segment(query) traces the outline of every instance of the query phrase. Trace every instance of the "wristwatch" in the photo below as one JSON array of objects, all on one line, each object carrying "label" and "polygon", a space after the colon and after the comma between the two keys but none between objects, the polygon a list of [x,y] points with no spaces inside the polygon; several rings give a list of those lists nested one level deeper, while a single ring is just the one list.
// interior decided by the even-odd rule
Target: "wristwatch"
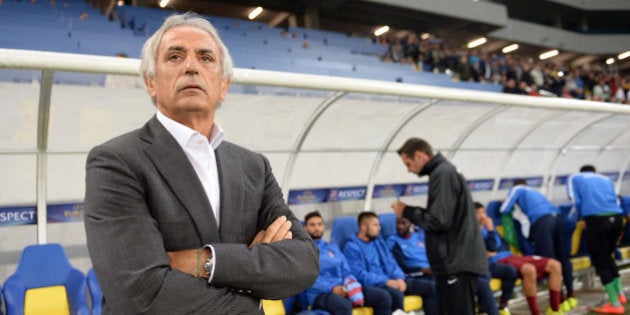
[{"label": "wristwatch", "polygon": [[203,266],[204,270],[205,270],[205,274],[209,277],[213,268],[214,262],[212,255],[211,253],[211,257],[207,259]]}]

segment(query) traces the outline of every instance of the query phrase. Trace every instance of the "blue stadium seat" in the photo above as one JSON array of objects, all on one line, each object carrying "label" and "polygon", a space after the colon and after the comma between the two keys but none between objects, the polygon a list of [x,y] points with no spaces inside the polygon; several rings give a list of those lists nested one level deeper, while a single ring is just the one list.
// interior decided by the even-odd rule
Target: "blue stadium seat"
[{"label": "blue stadium seat", "polygon": [[626,216],[630,214],[630,195],[628,195],[620,198],[620,204],[622,208],[624,215]]},{"label": "blue stadium seat", "polygon": [[102,312],[102,297],[103,297],[101,289],[93,268],[88,271],[87,278],[87,283],[91,300],[91,315],[100,315]]},{"label": "blue stadium seat", "polygon": [[387,240],[390,236],[395,234],[397,233],[396,228],[396,215],[393,213],[382,213],[384,214],[379,214],[379,219],[381,228],[380,235],[384,240]]},{"label": "blue stadium seat", "polygon": [[88,315],[89,311],[86,299],[86,278],[84,274],[71,266],[63,248],[58,244],[28,245],[23,251],[16,272],[6,280],[3,291],[8,315],[32,313],[61,314],[71,314]]},{"label": "blue stadium seat", "polygon": [[495,226],[498,226],[502,224],[501,219],[500,209],[501,205],[501,201],[499,200],[491,200],[486,206],[486,211],[488,216],[492,219]]},{"label": "blue stadium seat", "polygon": [[[575,231],[577,222],[578,220],[577,211],[570,212],[573,208],[573,204],[569,203],[565,203],[558,206],[560,211],[564,226],[564,233],[566,248],[569,256],[573,256],[572,254],[574,246],[579,246],[579,244],[573,244],[574,239],[573,235]],[[579,243],[581,243],[583,239],[581,237],[574,240]]]},{"label": "blue stadium seat", "polygon": [[339,248],[343,251],[344,246],[350,239],[354,235],[358,234],[358,227],[357,218],[350,216],[344,216],[342,217],[337,217],[333,222],[330,241],[333,243],[337,244]]}]

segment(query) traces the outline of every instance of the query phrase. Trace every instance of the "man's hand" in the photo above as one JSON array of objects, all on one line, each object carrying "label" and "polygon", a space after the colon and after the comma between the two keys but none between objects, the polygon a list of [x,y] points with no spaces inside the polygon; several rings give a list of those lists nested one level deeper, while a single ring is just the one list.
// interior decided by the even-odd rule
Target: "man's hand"
[{"label": "man's hand", "polygon": [[[170,265],[172,269],[176,269],[188,274],[192,275],[196,277],[208,278],[208,276],[203,268],[204,263],[209,259],[211,255],[209,249],[204,248],[200,250],[196,249],[177,251],[171,252],[167,252],[170,258]],[[199,250],[199,257],[198,255]]]},{"label": "man's hand", "polygon": [[258,232],[249,246],[251,249],[254,245],[262,243],[271,243],[283,240],[288,240],[292,239],[292,232],[290,231],[292,224],[285,216],[281,216],[275,220],[266,230],[262,230]]},{"label": "man's hand", "polygon": [[388,279],[386,283],[386,285],[395,289],[399,289],[399,284],[397,280],[398,279]]},{"label": "man's hand", "polygon": [[406,283],[404,279],[397,279],[398,285],[399,283],[398,290],[400,290],[401,292],[405,292],[407,288],[407,287]]},{"label": "man's hand", "polygon": [[340,285],[339,286],[335,286],[332,291],[333,293],[342,297],[347,297],[347,293],[344,287]]},{"label": "man's hand", "polygon": [[406,282],[402,279],[389,279],[388,281],[387,279],[386,285],[393,288],[398,290],[402,292],[405,292],[407,287]]},{"label": "man's hand", "polygon": [[391,204],[391,207],[394,211],[397,217],[402,217],[404,209],[407,205],[404,203],[400,201],[396,201]]},{"label": "man's hand", "polygon": [[576,228],[578,228],[585,229],[586,227],[586,225],[584,220],[581,220],[576,223]]},{"label": "man's hand", "polygon": [[493,222],[491,218],[484,214],[480,219],[480,224],[485,227],[487,231],[494,231],[494,226]]},{"label": "man's hand", "polygon": [[431,268],[422,268],[422,270],[423,274],[428,275],[432,275],[433,273]]}]

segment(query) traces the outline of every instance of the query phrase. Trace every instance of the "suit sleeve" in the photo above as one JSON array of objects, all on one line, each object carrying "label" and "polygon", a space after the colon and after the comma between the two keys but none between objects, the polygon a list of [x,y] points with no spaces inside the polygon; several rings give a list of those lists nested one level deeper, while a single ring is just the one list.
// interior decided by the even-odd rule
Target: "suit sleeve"
[{"label": "suit sleeve", "polygon": [[197,278],[171,268],[160,226],[168,222],[157,222],[148,202],[145,178],[135,171],[143,166],[133,164],[135,160],[112,148],[96,147],[88,156],[86,173],[85,224],[88,246],[94,267],[102,287],[107,306],[115,314],[129,314],[240,313],[258,309],[259,300],[255,298],[280,298],[294,294],[304,289],[314,282],[318,272],[317,250],[284,202],[272,174],[265,178],[265,198],[261,212],[267,225],[279,215],[286,215],[293,223],[293,240],[257,246],[250,251],[246,244],[213,244],[216,254],[216,267],[213,283],[209,284],[202,278]]},{"label": "suit sleeve", "polygon": [[280,189],[273,175],[268,161],[262,155],[258,155],[264,166],[264,188],[261,207],[258,213],[258,222],[262,224],[261,229],[265,229],[278,217],[284,215],[292,222],[292,239],[268,244],[258,244],[249,249],[247,244],[227,244],[223,243],[213,244],[216,254],[216,270],[211,284],[218,286],[226,286],[247,292],[257,297],[267,299],[281,299],[298,293],[306,289],[314,283],[319,273],[319,260],[318,249],[288,206],[285,202]]},{"label": "suit sleeve", "polygon": [[112,151],[97,147],[91,151],[87,159],[85,209],[85,225],[88,247],[94,268],[102,288],[106,302],[106,307],[116,314],[152,314],[167,313],[222,312],[240,303],[256,303],[255,299],[247,299],[232,292],[227,288],[220,288],[208,285],[204,279],[195,277],[170,268],[170,260],[165,250],[162,236],[144,198],[146,192],[131,167]]}]

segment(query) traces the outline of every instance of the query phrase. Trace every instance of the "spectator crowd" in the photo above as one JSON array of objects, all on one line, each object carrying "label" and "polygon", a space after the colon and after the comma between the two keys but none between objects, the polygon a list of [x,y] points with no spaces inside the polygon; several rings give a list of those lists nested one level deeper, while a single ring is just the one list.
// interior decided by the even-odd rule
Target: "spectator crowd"
[{"label": "spectator crowd", "polygon": [[550,96],[625,104],[630,104],[630,73],[616,72],[613,67],[601,66],[576,67],[547,60],[538,60],[532,57],[513,54],[503,54],[495,52],[487,52],[480,48],[471,49],[461,48],[465,45],[434,38],[421,39],[417,34],[411,33],[406,38],[384,37],[375,40],[388,47],[387,51],[380,57],[383,62],[388,62],[408,64],[418,71],[452,74],[454,80],[492,83],[504,85],[503,92],[536,96]]}]

